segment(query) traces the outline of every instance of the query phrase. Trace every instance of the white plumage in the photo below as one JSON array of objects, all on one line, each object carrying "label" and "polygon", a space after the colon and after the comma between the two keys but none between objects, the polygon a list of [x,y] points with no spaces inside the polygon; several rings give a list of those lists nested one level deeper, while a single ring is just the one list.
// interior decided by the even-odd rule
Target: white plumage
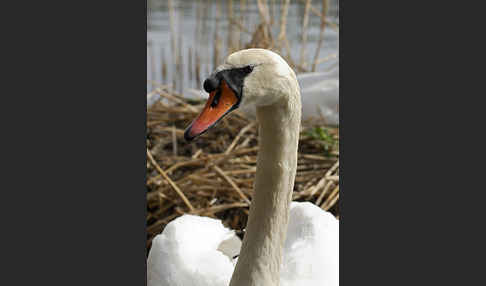
[{"label": "white plumage", "polygon": [[[148,259],[148,286],[228,286],[237,259],[231,259],[239,252],[241,242],[234,232],[224,227],[220,221],[215,219],[191,215],[184,215],[169,223],[162,233],[154,238]],[[300,203],[292,202],[291,207],[289,224],[284,249],[280,280],[280,286],[338,286],[339,264],[339,222],[333,215],[308,202]]]}]

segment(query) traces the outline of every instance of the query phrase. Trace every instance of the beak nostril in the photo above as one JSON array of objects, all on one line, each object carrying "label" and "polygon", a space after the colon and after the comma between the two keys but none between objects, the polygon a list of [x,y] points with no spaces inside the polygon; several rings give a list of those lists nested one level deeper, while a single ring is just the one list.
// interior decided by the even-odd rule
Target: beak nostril
[{"label": "beak nostril", "polygon": [[213,77],[210,77],[204,81],[203,86],[204,90],[209,93],[216,89],[218,87],[218,83],[219,83],[217,79]]},{"label": "beak nostril", "polygon": [[211,107],[215,108],[218,105],[220,97],[221,97],[221,93],[222,93],[220,89],[216,92],[216,93],[214,97],[212,102],[211,103]]}]

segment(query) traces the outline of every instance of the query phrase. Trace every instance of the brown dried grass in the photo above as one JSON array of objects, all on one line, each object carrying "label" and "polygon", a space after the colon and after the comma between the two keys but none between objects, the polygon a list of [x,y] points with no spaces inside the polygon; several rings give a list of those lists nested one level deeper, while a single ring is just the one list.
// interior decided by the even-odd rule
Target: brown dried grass
[{"label": "brown dried grass", "polygon": [[[224,225],[233,229],[240,235],[246,224],[248,213],[248,203],[252,197],[258,149],[258,133],[257,122],[236,111],[226,117],[215,127],[190,144],[183,139],[184,130],[196,116],[205,103],[187,100],[172,92],[164,85],[153,91],[161,95],[162,100],[151,106],[147,111],[147,236],[148,249],[154,236],[161,233],[167,223],[185,213],[189,213],[221,219]],[[307,131],[314,127],[304,122],[299,143],[298,165],[293,197],[297,201],[309,201],[339,217],[338,201],[339,197],[339,151],[337,146],[327,153],[323,153],[322,142],[309,135]],[[335,139],[339,141],[339,132],[337,128],[325,128]]]}]

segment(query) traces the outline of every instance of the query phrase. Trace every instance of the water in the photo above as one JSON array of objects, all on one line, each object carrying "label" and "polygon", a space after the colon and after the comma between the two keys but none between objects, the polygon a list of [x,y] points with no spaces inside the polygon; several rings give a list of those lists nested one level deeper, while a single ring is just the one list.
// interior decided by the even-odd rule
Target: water
[{"label": "water", "polygon": [[[176,37],[171,40],[171,30],[168,0],[148,0],[147,37],[147,69],[148,91],[153,89],[152,81],[162,84],[172,84],[177,91],[181,92],[183,88],[201,88],[202,82],[227,55],[228,51],[228,36],[233,36],[233,43],[240,43],[245,44],[251,42],[251,34],[243,32],[229,22],[229,5],[232,4],[232,19],[242,20],[242,25],[252,33],[260,22],[260,16],[256,0],[242,1],[238,0],[228,1],[214,0],[172,1],[173,11],[173,27]],[[305,9],[305,1],[291,0],[288,11],[286,31],[290,46],[291,54],[294,61],[299,62],[302,46],[302,24],[304,19]],[[309,19],[307,31],[307,42],[304,54],[310,70],[316,50],[320,31],[320,17],[309,12]],[[338,56],[338,31],[327,25],[325,31],[324,40],[319,53],[319,59],[334,55]],[[267,0],[270,15],[274,15],[274,24],[272,28],[272,36],[275,40],[280,30],[280,15],[283,1]],[[338,0],[330,0],[326,19],[332,23],[339,24],[338,7]],[[314,0],[311,5],[318,11],[322,12],[322,1]],[[196,75],[196,51],[199,55],[200,59],[199,77]],[[181,53],[179,71],[177,70],[177,53]],[[218,42],[220,53],[215,61],[214,57]],[[325,67],[321,64],[317,66],[316,71],[320,71]],[[166,71],[162,72],[164,64]]]}]

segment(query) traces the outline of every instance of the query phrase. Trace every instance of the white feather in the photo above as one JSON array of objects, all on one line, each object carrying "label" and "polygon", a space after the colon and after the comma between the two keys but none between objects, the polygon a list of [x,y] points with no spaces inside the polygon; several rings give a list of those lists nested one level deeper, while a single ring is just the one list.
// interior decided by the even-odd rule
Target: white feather
[{"label": "white feather", "polygon": [[[215,219],[190,215],[184,215],[169,223],[162,234],[158,235],[154,238],[148,259],[148,286],[228,286],[236,262],[231,258],[240,251],[241,242],[234,232],[224,227],[220,221]],[[334,286],[339,285],[339,222],[333,215],[308,202],[301,203],[292,202],[280,276],[280,286]]]}]

